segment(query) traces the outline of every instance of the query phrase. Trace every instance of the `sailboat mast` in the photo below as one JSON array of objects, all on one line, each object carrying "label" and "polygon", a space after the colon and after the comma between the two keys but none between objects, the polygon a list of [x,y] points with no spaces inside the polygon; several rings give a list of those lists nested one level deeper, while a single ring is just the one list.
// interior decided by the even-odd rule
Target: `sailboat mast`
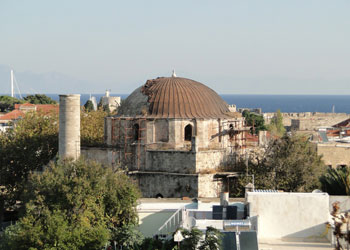
[{"label": "sailboat mast", "polygon": [[11,72],[11,97],[14,97],[14,73],[12,69]]}]

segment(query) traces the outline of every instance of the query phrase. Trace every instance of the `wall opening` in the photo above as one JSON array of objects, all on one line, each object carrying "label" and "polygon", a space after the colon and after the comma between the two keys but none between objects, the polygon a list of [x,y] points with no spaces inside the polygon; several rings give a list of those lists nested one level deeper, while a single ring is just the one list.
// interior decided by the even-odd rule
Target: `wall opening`
[{"label": "wall opening", "polygon": [[192,135],[192,125],[188,124],[189,125],[185,126],[184,133],[185,131],[184,136],[184,140],[187,141],[191,141]]},{"label": "wall opening", "polygon": [[133,127],[133,139],[134,141],[138,141],[139,139],[139,126],[138,124],[134,124]]},{"label": "wall opening", "polygon": [[162,194],[160,193],[158,193],[155,197],[159,199],[162,198],[164,198]]},{"label": "wall opening", "polygon": [[234,127],[233,124],[230,124],[229,127],[229,134],[230,140],[232,140],[235,133],[234,131]]},{"label": "wall opening", "polygon": [[343,169],[347,167],[347,165],[343,164],[339,164],[339,166],[338,164],[336,168],[339,169]]}]

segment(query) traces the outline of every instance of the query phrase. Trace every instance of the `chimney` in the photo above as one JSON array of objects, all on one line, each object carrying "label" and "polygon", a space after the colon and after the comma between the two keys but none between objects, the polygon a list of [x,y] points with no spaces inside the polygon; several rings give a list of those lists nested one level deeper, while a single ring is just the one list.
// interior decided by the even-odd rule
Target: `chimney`
[{"label": "chimney", "polygon": [[75,160],[80,157],[80,98],[80,94],[69,94],[67,95],[59,95],[59,156],[61,159],[68,158]]}]

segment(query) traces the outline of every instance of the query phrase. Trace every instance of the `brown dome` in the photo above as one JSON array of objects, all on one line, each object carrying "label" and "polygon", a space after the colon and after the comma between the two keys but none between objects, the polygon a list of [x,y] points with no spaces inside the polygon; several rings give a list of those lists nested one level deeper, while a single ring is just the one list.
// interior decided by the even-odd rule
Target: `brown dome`
[{"label": "brown dome", "polygon": [[160,77],[160,78],[149,80],[142,86],[134,91],[123,103],[118,113],[118,116],[142,116],[158,118],[226,118],[229,111],[227,103],[214,91],[208,87],[198,82],[189,79],[177,77]]}]

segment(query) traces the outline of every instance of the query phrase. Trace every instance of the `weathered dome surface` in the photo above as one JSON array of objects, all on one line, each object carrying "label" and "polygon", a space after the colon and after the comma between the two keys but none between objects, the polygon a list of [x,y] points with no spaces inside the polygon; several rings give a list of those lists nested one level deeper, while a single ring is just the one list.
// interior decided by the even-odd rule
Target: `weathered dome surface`
[{"label": "weathered dome surface", "polygon": [[130,117],[139,116],[159,118],[227,118],[229,110],[226,102],[214,91],[208,87],[198,82],[189,79],[177,77],[160,77],[160,78],[149,80],[142,86],[134,91],[123,103],[120,108],[117,116],[125,116]]}]

